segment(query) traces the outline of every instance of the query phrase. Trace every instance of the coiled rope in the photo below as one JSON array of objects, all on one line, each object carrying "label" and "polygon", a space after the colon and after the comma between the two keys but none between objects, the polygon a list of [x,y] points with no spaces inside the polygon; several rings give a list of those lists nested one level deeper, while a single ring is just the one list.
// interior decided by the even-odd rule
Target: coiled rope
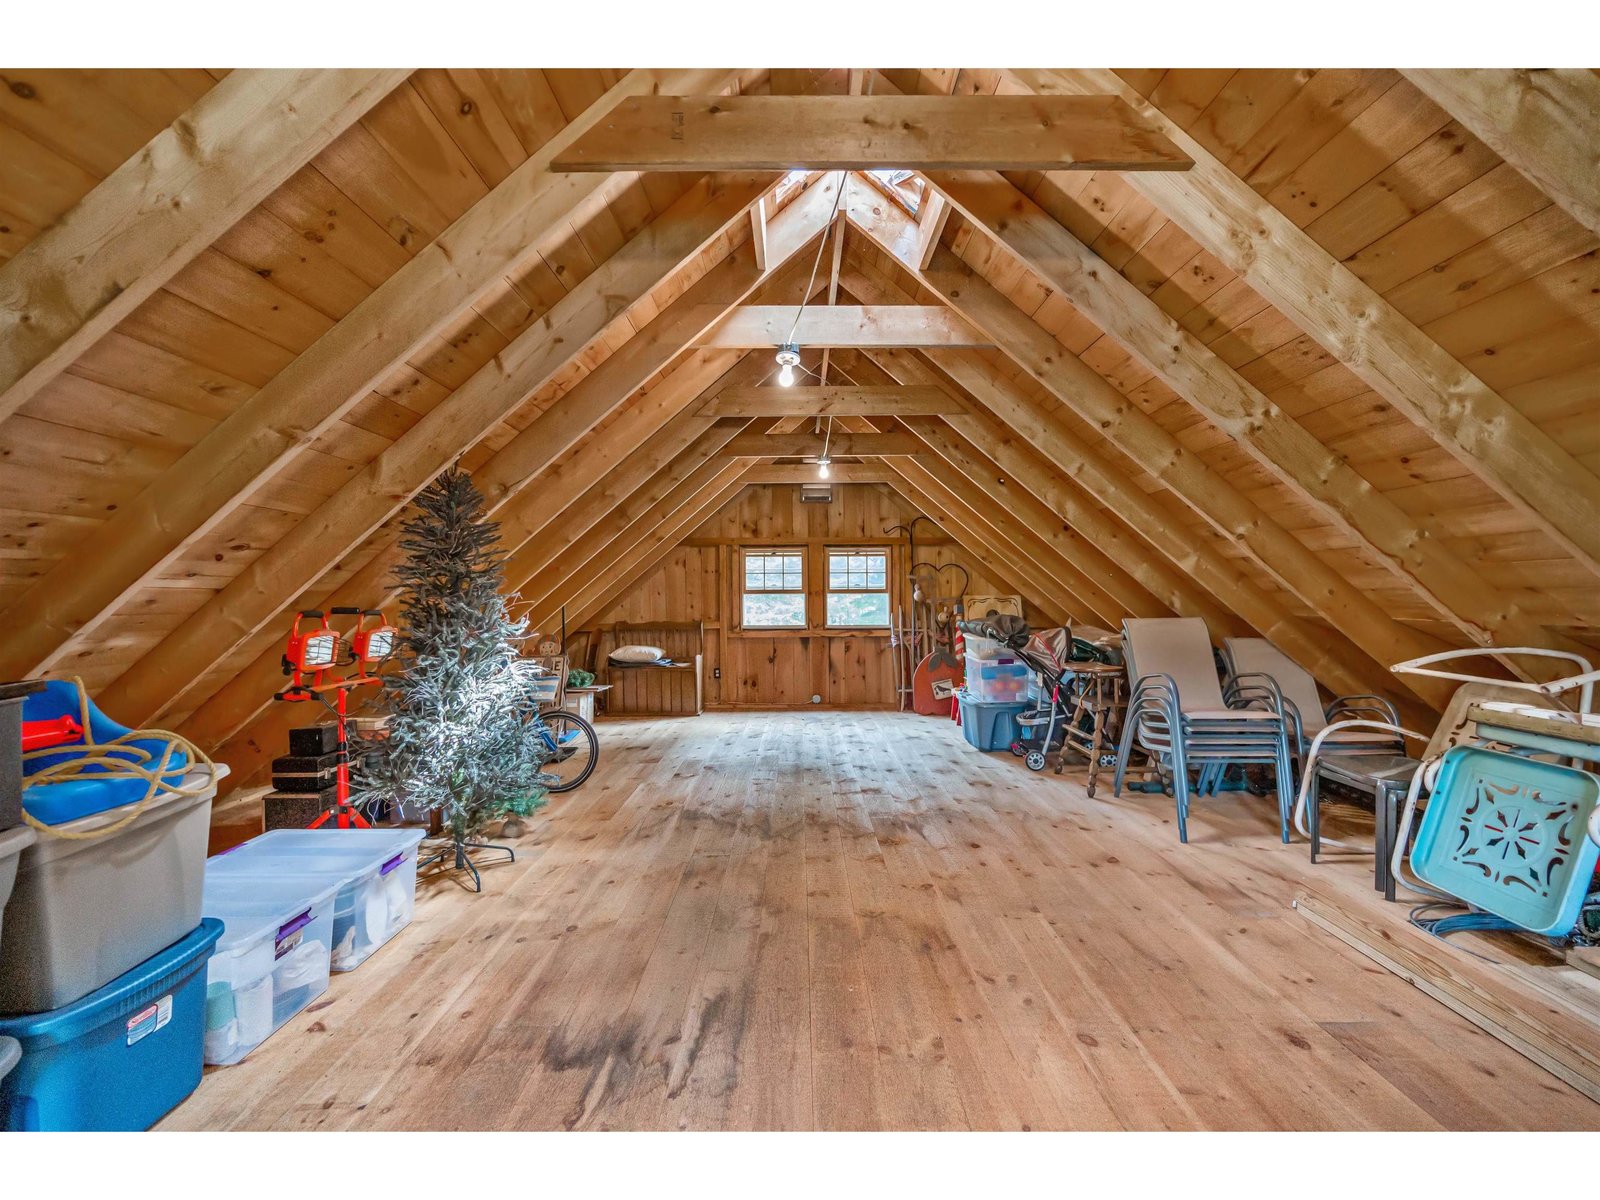
[{"label": "coiled rope", "polygon": [[[67,754],[71,757],[41,768],[23,780],[28,787],[88,779],[99,781],[142,778],[147,786],[144,794],[121,819],[111,825],[75,833],[41,822],[24,809],[25,823],[44,834],[65,840],[88,841],[114,835],[133,823],[160,796],[192,797],[201,795],[214,785],[216,770],[212,759],[186,738],[169,731],[154,729],[132,730],[104,743],[93,740],[90,702],[82,679],[75,676],[72,681],[78,693],[84,742],[24,752],[23,761]],[[186,774],[204,769],[204,777],[169,785],[165,778],[179,768],[173,757],[185,753],[189,762],[181,767]],[[147,765],[157,757],[148,750],[130,743],[142,740],[164,740],[165,746],[154,769]]]}]

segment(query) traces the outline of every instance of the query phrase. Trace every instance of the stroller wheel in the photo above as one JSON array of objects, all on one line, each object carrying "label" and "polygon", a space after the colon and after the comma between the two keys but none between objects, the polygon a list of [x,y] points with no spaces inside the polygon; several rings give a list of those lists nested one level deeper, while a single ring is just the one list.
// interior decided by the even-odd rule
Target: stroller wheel
[{"label": "stroller wheel", "polygon": [[1028,769],[1036,772],[1043,771],[1046,765],[1046,755],[1041,751],[1036,750],[1027,752],[1025,764]]},{"label": "stroller wheel", "polygon": [[1019,741],[1013,741],[1010,745],[1009,749],[1012,754],[1017,757],[1024,757],[1028,752],[1025,746]]},{"label": "stroller wheel", "polygon": [[1099,766],[1103,768],[1114,768],[1117,764],[1117,755],[1114,753],[1102,753],[1099,758]]}]

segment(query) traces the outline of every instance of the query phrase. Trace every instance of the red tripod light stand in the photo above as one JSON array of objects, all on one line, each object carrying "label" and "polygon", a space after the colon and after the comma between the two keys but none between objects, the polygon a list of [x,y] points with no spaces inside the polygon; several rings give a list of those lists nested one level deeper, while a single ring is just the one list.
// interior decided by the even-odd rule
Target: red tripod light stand
[{"label": "red tripod light stand", "polygon": [[[287,702],[318,701],[337,716],[336,796],[334,806],[319,815],[309,828],[318,828],[332,819],[338,828],[370,828],[370,822],[349,803],[349,755],[347,731],[347,696],[356,687],[380,684],[375,671],[395,653],[397,629],[387,624],[381,611],[339,607],[331,610],[332,616],[357,616],[357,624],[349,639],[349,658],[339,661],[343,637],[329,626],[328,615],[318,609],[297,612],[283,659],[283,672],[292,678],[289,686],[273,695],[275,700]],[[329,678],[338,667],[352,667],[349,673],[339,678]],[[320,622],[303,631],[302,621]]]}]

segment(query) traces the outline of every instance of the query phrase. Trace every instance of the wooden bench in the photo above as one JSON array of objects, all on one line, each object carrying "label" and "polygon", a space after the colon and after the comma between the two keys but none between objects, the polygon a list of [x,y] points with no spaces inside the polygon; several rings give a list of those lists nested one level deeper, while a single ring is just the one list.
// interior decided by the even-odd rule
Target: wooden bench
[{"label": "wooden bench", "polygon": [[[703,710],[704,623],[695,622],[616,623],[598,628],[593,644],[595,673],[599,682],[612,687],[605,700],[608,714],[659,715],[699,715]],[[619,667],[609,665],[608,656],[618,646],[639,644],[659,647],[674,665]]]}]

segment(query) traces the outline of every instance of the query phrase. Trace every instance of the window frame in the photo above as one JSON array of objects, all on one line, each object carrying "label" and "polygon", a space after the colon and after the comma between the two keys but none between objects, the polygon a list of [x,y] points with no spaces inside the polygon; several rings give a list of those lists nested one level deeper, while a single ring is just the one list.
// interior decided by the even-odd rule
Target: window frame
[{"label": "window frame", "polygon": [[[811,608],[808,584],[808,568],[806,548],[789,546],[743,546],[739,548],[736,582],[739,601],[740,629],[760,632],[803,633],[811,629]],[[775,625],[752,624],[745,620],[745,598],[750,595],[800,595],[802,604],[800,623]],[[753,590],[748,587],[748,560],[753,557],[769,558],[778,556],[797,559],[799,563],[799,585],[795,587],[762,588]],[[780,574],[789,574],[785,568]],[[767,572],[763,569],[764,582]]]},{"label": "window frame", "polygon": [[[893,601],[892,580],[892,546],[842,546],[828,545],[821,547],[821,578],[822,630],[831,632],[874,633],[891,630]],[[835,595],[881,595],[885,596],[886,620],[880,624],[845,624],[835,623],[829,619],[829,599]],[[883,583],[881,587],[869,585],[833,587],[833,559],[837,556],[856,556],[883,559]],[[869,578],[871,569],[867,567]]]}]

